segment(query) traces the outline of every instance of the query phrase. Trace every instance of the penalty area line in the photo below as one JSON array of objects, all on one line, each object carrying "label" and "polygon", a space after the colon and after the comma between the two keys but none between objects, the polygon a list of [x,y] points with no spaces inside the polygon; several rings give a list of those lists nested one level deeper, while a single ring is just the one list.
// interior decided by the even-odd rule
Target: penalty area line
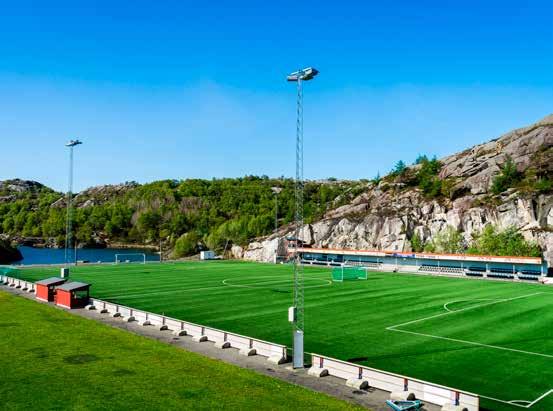
[{"label": "penalty area line", "polygon": [[482,398],[518,407],[528,409],[532,407],[540,401],[546,397],[553,393],[553,388],[532,401],[518,400],[514,400],[508,401],[499,399],[492,397],[481,395],[479,396]]},{"label": "penalty area line", "polygon": [[[490,302],[457,310],[448,310],[447,305],[454,302],[443,304],[447,312],[391,326],[385,330],[398,332],[420,336],[454,342],[481,347],[513,352],[521,354],[530,355],[548,358],[553,358],[553,355],[545,354],[505,347],[492,345],[471,341],[452,338],[398,329],[399,327],[420,322],[427,320],[487,306],[496,304],[534,296],[545,293],[541,292],[505,299],[490,300]],[[482,398],[522,408],[528,409],[552,393],[553,393],[553,388],[532,401],[520,400],[502,400],[497,398],[481,395],[479,396]],[[484,301],[484,299],[479,299]]]},{"label": "penalty area line", "polygon": [[507,299],[495,300],[491,302],[476,305],[453,311],[448,311],[444,313],[436,314],[431,316],[418,319],[395,325],[390,326],[385,329],[388,330],[395,331],[395,329],[404,326],[444,316],[462,312],[486,306],[512,301],[519,299],[531,297],[536,295],[543,294],[543,292],[538,292],[530,294],[509,298]]}]

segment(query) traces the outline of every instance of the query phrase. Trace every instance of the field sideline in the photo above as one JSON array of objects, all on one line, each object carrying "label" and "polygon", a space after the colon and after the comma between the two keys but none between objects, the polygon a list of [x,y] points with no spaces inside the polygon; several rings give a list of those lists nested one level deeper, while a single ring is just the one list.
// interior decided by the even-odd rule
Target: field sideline
[{"label": "field sideline", "polygon": [[[553,409],[553,395],[549,395],[553,370],[552,290],[543,285],[371,272],[367,280],[331,283],[329,269],[306,267],[306,350],[333,357],[477,393],[483,396],[481,408],[497,410]],[[92,296],[161,314],[287,345],[291,344],[291,328],[287,321],[286,311],[292,300],[291,266],[227,261],[203,262],[82,266],[72,269],[72,279],[92,282]],[[35,280],[58,274],[60,268],[31,268],[18,270],[18,275],[27,280]]]}]

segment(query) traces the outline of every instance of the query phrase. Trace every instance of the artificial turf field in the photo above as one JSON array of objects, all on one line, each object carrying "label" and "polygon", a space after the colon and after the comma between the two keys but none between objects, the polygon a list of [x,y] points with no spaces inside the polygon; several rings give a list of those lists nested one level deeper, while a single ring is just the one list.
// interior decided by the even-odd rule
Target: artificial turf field
[{"label": "artificial turf field", "polygon": [[[330,282],[330,269],[305,267],[306,326],[306,351],[313,352],[477,393],[482,396],[481,403],[483,409],[502,410],[553,410],[553,393],[549,395],[553,385],[549,380],[553,378],[553,289],[539,284],[533,284],[385,273],[369,273],[368,279],[338,283]],[[217,262],[202,262],[82,266],[72,269],[72,279],[91,282],[93,296],[165,315],[291,346],[291,328],[287,320],[287,309],[291,304],[292,270],[290,266],[227,261]],[[60,268],[30,268],[18,270],[17,275],[28,280],[36,280],[58,274]]]}]

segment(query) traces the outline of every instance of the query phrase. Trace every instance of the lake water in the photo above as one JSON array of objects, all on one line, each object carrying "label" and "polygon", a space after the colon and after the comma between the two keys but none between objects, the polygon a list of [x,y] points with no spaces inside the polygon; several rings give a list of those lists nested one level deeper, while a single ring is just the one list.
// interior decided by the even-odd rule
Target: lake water
[{"label": "lake water", "polygon": [[[115,262],[115,254],[144,253],[147,261],[159,261],[159,255],[151,250],[124,248],[126,249],[108,248],[103,249],[77,249],[77,261],[102,262]],[[43,248],[37,248],[25,246],[20,246],[19,249],[24,259],[13,263],[16,265],[47,264],[63,264],[65,261],[65,249]],[[134,261],[142,257],[134,256],[129,256],[124,258]],[[70,261],[74,262],[74,250],[71,250],[71,256]]]}]

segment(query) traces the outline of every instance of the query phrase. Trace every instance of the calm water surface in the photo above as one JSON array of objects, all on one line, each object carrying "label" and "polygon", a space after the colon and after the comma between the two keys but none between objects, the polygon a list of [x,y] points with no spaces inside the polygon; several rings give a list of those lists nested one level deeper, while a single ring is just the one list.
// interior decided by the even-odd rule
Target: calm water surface
[{"label": "calm water surface", "polygon": [[[159,261],[159,255],[151,250],[137,249],[128,249],[107,248],[105,249],[77,249],[77,261],[85,260],[91,262],[115,262],[115,254],[145,253],[147,261]],[[23,256],[23,260],[15,262],[14,265],[49,264],[61,264],[65,262],[65,249],[37,248],[25,246],[20,246],[19,249]],[[134,261],[139,257],[137,256],[124,257]],[[72,250],[70,261],[74,262],[74,250]]]}]

